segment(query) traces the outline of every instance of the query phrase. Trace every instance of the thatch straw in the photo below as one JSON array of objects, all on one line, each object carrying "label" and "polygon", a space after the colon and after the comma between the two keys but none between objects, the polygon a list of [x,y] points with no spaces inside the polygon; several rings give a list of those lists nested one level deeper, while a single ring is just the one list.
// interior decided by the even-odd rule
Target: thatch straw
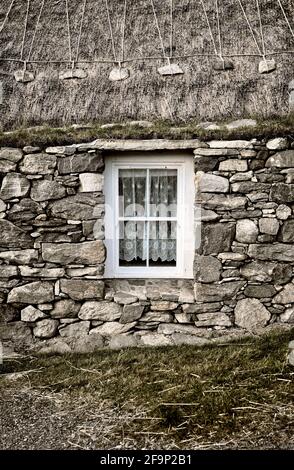
[{"label": "thatch straw", "polygon": [[[36,81],[26,84],[16,83],[12,74],[23,65],[16,62],[0,62],[0,78],[3,82],[4,96],[0,111],[0,122],[5,129],[42,123],[55,124],[96,121],[115,121],[125,119],[156,119],[160,118],[184,121],[197,118],[203,120],[261,114],[265,116],[276,114],[286,114],[288,110],[288,82],[294,78],[293,54],[281,54],[276,57],[277,71],[268,75],[258,75],[259,57],[237,57],[233,59],[235,67],[234,71],[216,72],[212,69],[213,58],[201,57],[176,60],[186,74],[175,77],[161,77],[157,72],[157,67],[164,64],[161,49],[150,0],[128,0],[125,49],[125,58],[156,57],[160,59],[128,63],[132,75],[127,81],[111,83],[108,78],[112,64],[78,64],[88,71],[88,78],[83,80],[59,81],[58,72],[71,66],[67,64],[28,64],[28,69],[36,73]],[[215,54],[200,0],[176,0],[174,16],[174,55],[179,56],[195,54]],[[46,0],[31,57],[32,61],[67,61],[69,57],[65,4],[64,0]],[[88,0],[81,39],[79,60],[90,61],[101,59],[113,60],[110,36],[104,0]],[[219,2],[224,54],[259,54],[237,0],[224,0]],[[294,50],[294,41],[277,2],[270,0],[260,0],[266,48],[268,52]],[[20,55],[27,4],[26,0],[15,0],[15,4],[0,37],[0,57],[18,59]],[[118,56],[121,51],[121,36],[124,0],[108,0]],[[69,0],[69,8],[73,57],[76,53],[83,4],[82,0]],[[167,53],[170,41],[170,0],[154,0]],[[42,0],[31,0],[31,5],[23,57],[28,55],[38,14]],[[261,40],[255,0],[242,0],[259,44]],[[205,0],[205,4],[217,42],[217,30],[215,0]],[[282,0],[292,26],[294,7],[293,0]],[[0,26],[4,18],[11,0],[1,0],[0,11]]]}]

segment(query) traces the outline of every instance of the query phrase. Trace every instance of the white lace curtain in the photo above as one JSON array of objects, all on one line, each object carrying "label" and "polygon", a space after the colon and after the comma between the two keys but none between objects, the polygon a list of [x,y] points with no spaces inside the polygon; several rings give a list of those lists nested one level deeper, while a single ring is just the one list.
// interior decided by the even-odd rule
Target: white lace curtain
[{"label": "white lace curtain", "polygon": [[[121,170],[119,180],[119,193],[120,199],[119,203],[120,211],[120,216],[127,218],[124,222],[120,222],[120,260],[127,262],[139,262],[148,259],[154,262],[169,262],[176,261],[176,238],[177,225],[175,221],[163,220],[165,221],[149,221],[148,217],[166,217],[164,218],[176,217],[177,213],[177,170],[155,170],[153,169],[149,171],[149,187],[147,187],[147,170],[135,170]],[[135,221],[131,219],[134,217],[145,217],[146,221]]]}]

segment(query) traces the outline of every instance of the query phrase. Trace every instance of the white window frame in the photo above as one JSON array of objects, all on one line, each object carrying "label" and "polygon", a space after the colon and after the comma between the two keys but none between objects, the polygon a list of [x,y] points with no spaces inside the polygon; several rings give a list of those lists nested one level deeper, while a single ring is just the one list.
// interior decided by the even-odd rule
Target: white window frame
[{"label": "white window frame", "polygon": [[[105,241],[107,253],[105,268],[105,278],[174,278],[193,279],[193,269],[195,245],[194,224],[194,205],[195,201],[194,168],[193,156],[176,153],[171,155],[144,152],[136,155],[110,156],[105,156],[105,182],[104,186],[105,200]],[[177,239],[177,255],[176,266],[158,267],[119,266],[119,206],[118,177],[120,169],[178,169],[178,189],[177,193],[178,203],[177,207],[178,213],[176,220],[178,224]],[[138,220],[143,218],[133,218]]]}]

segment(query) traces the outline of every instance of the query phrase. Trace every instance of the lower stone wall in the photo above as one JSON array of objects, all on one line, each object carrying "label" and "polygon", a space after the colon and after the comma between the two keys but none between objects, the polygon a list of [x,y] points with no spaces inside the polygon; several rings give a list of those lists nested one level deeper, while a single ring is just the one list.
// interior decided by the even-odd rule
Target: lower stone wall
[{"label": "lower stone wall", "polygon": [[288,138],[280,138],[267,141],[216,141],[207,143],[195,142],[191,148],[191,158],[195,159],[196,217],[201,213],[200,219],[202,236],[200,246],[195,255],[194,280],[104,280],[105,251],[103,226],[104,208],[103,182],[104,156],[97,143],[65,147],[11,149],[0,148],[0,338],[5,348],[21,352],[90,352],[102,347],[193,344],[200,345],[218,341],[225,341],[248,334],[259,334],[277,327],[290,328],[294,323],[294,286],[293,277],[294,255],[294,151]]}]

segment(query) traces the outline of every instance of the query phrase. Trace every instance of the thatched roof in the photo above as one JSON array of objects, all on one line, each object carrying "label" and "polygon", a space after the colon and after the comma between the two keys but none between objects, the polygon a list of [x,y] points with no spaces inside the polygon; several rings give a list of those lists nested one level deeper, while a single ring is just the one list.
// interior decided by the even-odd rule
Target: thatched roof
[{"label": "thatched roof", "polygon": [[[21,63],[9,61],[0,62],[0,79],[3,83],[3,103],[0,107],[0,122],[4,128],[44,123],[61,124],[97,121],[116,121],[124,119],[171,119],[177,121],[187,121],[193,119],[209,120],[240,116],[286,114],[288,110],[288,82],[294,78],[293,54],[281,54],[276,56],[277,70],[270,74],[262,75],[258,74],[259,57],[233,57],[234,70],[218,72],[212,70],[213,57],[182,58],[175,60],[186,73],[172,77],[162,77],[157,72],[157,68],[166,63],[161,59],[162,52],[150,0],[128,0],[125,35],[125,58],[159,57],[159,59],[136,61],[128,63],[131,74],[130,78],[122,82],[111,82],[108,77],[113,64],[82,63],[78,65],[88,71],[88,78],[81,80],[59,80],[58,71],[70,68],[70,64],[28,64],[28,70],[34,71],[37,79],[27,84],[17,83],[12,73],[23,67]],[[200,0],[174,0],[174,56],[215,53]],[[69,55],[65,0],[46,0],[32,50],[31,61],[68,61]],[[79,61],[90,61],[101,59],[113,60],[113,56],[105,0],[87,0],[80,46]],[[259,54],[241,9],[238,0],[219,0],[224,55]],[[260,0],[265,44],[267,52],[294,50],[294,41],[278,3],[272,0]],[[20,58],[27,4],[27,0],[16,0],[0,37],[0,58]],[[108,0],[117,54],[121,53],[122,22],[125,0]],[[68,0],[73,57],[76,53],[83,5],[83,0]],[[165,46],[168,53],[170,38],[170,0],[154,0]],[[31,0],[23,55],[25,60],[28,56],[42,0]],[[261,46],[259,23],[255,0],[242,0],[257,40]],[[204,0],[205,5],[217,45],[218,43],[215,0]],[[281,0],[290,21],[294,28],[294,0]],[[0,27],[10,4],[12,0],[0,0]]]}]

